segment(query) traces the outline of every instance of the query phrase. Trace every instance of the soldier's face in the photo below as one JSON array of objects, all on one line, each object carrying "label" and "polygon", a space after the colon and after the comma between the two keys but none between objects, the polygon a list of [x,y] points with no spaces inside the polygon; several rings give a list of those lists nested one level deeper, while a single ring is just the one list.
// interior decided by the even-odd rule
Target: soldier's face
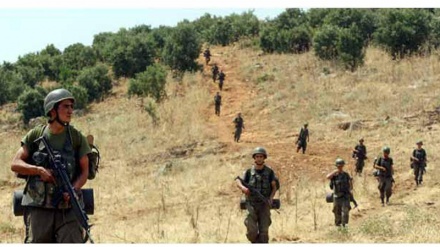
[{"label": "soldier's face", "polygon": [[341,171],[339,172],[343,171],[343,165],[338,165],[340,166],[337,166],[338,171]]},{"label": "soldier's face", "polygon": [[259,165],[263,165],[265,160],[265,156],[261,154],[257,154],[254,156],[255,164]]},{"label": "soldier's face", "polygon": [[388,157],[389,155],[389,153],[387,152],[383,152],[384,157]]},{"label": "soldier's face", "polygon": [[60,103],[57,110],[59,119],[63,122],[70,122],[73,113],[74,105],[72,100],[67,99],[60,102]]}]

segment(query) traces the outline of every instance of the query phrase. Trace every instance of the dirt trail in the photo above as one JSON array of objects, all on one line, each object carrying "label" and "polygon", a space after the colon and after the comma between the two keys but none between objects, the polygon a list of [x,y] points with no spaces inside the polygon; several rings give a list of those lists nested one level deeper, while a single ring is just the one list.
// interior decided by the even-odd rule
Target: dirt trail
[{"label": "dirt trail", "polygon": [[[258,112],[251,116],[242,114],[244,121],[245,128],[241,137],[240,143],[235,143],[233,139],[234,126],[232,122],[236,115],[244,110],[244,106],[246,102],[250,102],[253,98],[258,97],[258,93],[253,83],[244,81],[240,79],[239,71],[240,67],[239,60],[229,53],[231,53],[230,47],[213,47],[212,52],[213,56],[208,66],[204,68],[204,78],[209,85],[209,91],[213,98],[215,93],[219,91],[218,84],[213,82],[211,68],[216,63],[220,69],[227,75],[224,84],[223,89],[220,93],[222,97],[222,104],[220,117],[214,114],[214,104],[212,103],[208,108],[205,113],[209,127],[215,132],[219,141],[228,145],[225,147],[229,151],[238,151],[240,150],[249,152],[257,146],[263,146],[268,150],[270,158],[270,164],[280,175],[282,181],[286,179],[290,180],[303,175],[323,178],[323,171],[328,171],[329,164],[332,164],[334,157],[328,154],[351,152],[348,148],[335,147],[313,141],[309,146],[306,154],[296,153],[296,147],[294,143],[300,127],[299,125],[297,129],[287,129],[292,127],[287,125],[282,133],[290,133],[281,138],[271,134],[270,128],[266,127],[258,121]],[[199,61],[205,61],[202,56]]]}]

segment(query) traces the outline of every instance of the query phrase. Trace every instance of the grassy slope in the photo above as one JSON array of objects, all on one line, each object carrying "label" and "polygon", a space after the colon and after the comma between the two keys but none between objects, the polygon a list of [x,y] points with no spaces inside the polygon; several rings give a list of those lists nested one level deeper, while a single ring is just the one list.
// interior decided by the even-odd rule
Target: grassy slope
[{"label": "grassy slope", "polygon": [[[168,91],[169,99],[158,107],[159,125],[154,127],[140,100],[125,97],[127,82],[121,81],[110,98],[102,103],[92,105],[88,115],[76,118],[73,124],[86,133],[94,133],[103,156],[102,167],[96,180],[89,181],[87,185],[95,189],[96,214],[91,217],[96,242],[246,242],[243,220],[246,214],[238,209],[239,194],[232,179],[253,163],[248,154],[257,145],[265,146],[269,152],[268,162],[280,176],[282,208],[279,214],[273,212],[270,236],[274,242],[439,242],[438,190],[439,178],[436,165],[439,133],[438,114],[430,112],[439,104],[438,96],[440,64],[436,56],[394,62],[384,53],[373,48],[368,49],[365,66],[354,73],[345,72],[315,58],[312,53],[299,55],[269,55],[259,56],[257,51],[237,45],[229,47],[214,47],[212,63],[217,62],[227,75],[224,88],[222,113],[220,117],[214,115],[213,96],[217,89],[210,79],[210,66],[202,74],[186,75],[181,84],[170,80]],[[375,179],[368,175],[355,179],[355,194],[361,207],[352,211],[349,232],[337,232],[332,226],[333,217],[330,204],[325,204],[324,195],[328,189],[325,174],[332,170],[334,160],[338,155],[350,162],[346,170],[353,171],[351,152],[359,136],[365,137],[369,155],[365,172],[371,173],[373,156],[378,154],[382,145],[390,145],[395,160],[397,187],[390,207],[380,208]],[[22,220],[11,215],[10,210],[11,192],[23,186],[9,171],[9,164],[24,131],[4,127],[0,132],[3,167],[0,171],[0,235],[3,242],[21,242],[23,234]],[[410,153],[417,139],[424,140],[430,161],[424,185],[415,191],[408,163]],[[294,142],[299,128],[305,120],[310,124],[311,140],[308,153],[304,155],[294,153]],[[232,118],[239,112],[243,113],[246,129],[239,144],[232,142]],[[359,127],[344,131],[336,127],[340,122],[360,121]],[[331,73],[324,73],[326,67]]]}]

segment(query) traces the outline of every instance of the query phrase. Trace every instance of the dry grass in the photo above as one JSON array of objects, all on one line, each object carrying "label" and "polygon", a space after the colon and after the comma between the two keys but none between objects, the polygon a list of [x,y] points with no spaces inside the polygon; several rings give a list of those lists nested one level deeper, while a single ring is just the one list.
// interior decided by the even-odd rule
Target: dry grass
[{"label": "dry grass", "polygon": [[[258,51],[238,45],[234,47],[213,48],[214,59],[226,72],[224,102],[221,118],[213,117],[212,93],[217,90],[207,77],[209,73],[186,75],[180,83],[168,78],[168,99],[155,107],[159,120],[156,127],[144,108],[148,101],[126,97],[126,80],[114,89],[114,95],[104,102],[92,105],[89,114],[75,119],[73,124],[86,134],[93,133],[102,153],[102,167],[96,179],[86,184],[95,189],[96,212],[90,219],[94,225],[92,233],[96,241],[102,243],[201,243],[246,242],[244,220],[245,212],[239,210],[239,193],[235,187],[233,179],[252,163],[248,153],[254,146],[263,145],[270,151],[268,162],[280,176],[282,184],[280,195],[282,206],[279,214],[272,212],[271,242],[353,242],[360,243],[393,242],[439,242],[438,201],[440,197],[439,178],[436,162],[440,157],[435,151],[439,148],[438,122],[427,123],[429,119],[423,111],[433,110],[440,102],[436,92],[439,87],[440,64],[436,55],[396,62],[380,50],[373,48],[368,49],[365,66],[354,73],[343,71],[332,64],[317,60],[311,53],[299,55],[258,55]],[[332,206],[324,201],[325,192],[330,190],[324,175],[333,169],[332,163],[338,155],[351,162],[346,169],[352,172],[351,150],[359,136],[364,136],[369,153],[364,177],[355,179],[355,195],[360,207],[351,212],[350,228],[346,231],[338,231],[333,226]],[[0,171],[0,215],[0,234],[2,242],[21,242],[23,234],[22,218],[13,217],[10,211],[12,189],[21,188],[23,184],[10,173],[9,163],[25,131],[4,129],[0,133],[2,139],[0,160],[4,165]],[[380,208],[376,182],[371,175],[373,159],[385,144],[390,145],[395,162],[397,187],[390,207]],[[414,142],[420,138],[425,142],[430,161],[424,185],[414,192],[408,161]],[[304,121],[310,123],[311,141],[308,153],[304,155],[293,154],[295,135]],[[234,144],[230,135],[230,122],[238,110],[243,113],[246,127],[241,144]],[[344,131],[337,128],[339,122],[362,121],[361,128]],[[419,114],[421,118],[405,118]]]}]

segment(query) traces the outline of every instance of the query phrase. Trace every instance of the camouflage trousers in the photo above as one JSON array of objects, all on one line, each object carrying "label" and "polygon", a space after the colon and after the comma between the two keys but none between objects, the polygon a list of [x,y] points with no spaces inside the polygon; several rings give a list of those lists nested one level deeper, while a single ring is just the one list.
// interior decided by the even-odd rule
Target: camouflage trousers
[{"label": "camouflage trousers", "polygon": [[219,83],[219,90],[222,91],[223,85],[223,80],[220,80]]},{"label": "camouflage trousers", "polygon": [[380,192],[380,196],[382,203],[384,203],[384,199],[386,195],[386,201],[388,202],[392,194],[392,188],[393,178],[391,177],[384,177],[380,176],[378,179],[379,183],[378,188]]},{"label": "camouflage trousers", "polygon": [[24,216],[26,231],[25,243],[84,243],[84,232],[80,226],[76,218],[73,210],[69,209],[49,209],[34,207],[26,207]]},{"label": "camouflage trousers", "polygon": [[247,201],[246,205],[248,213],[245,219],[244,223],[247,228],[247,232],[246,236],[251,243],[268,243],[269,239],[269,227],[271,224],[271,216],[270,209],[267,205],[263,203],[255,204],[248,202]]},{"label": "camouflage trousers", "polygon": [[414,175],[416,183],[419,184],[423,181],[423,175],[425,172],[425,166],[427,166],[423,163],[414,163],[413,166]]},{"label": "camouflage trousers", "polygon": [[234,137],[234,141],[238,142],[240,139],[242,131],[242,128],[236,128],[235,130]]},{"label": "camouflage trousers", "polygon": [[363,168],[365,164],[364,159],[362,159],[358,158],[356,161],[356,163],[355,168],[356,166],[355,172],[359,174],[361,174],[363,170]]},{"label": "camouflage trousers", "polygon": [[345,226],[349,221],[349,212],[351,208],[350,204],[350,200],[349,196],[346,197],[334,198],[333,207],[333,212],[335,216],[335,225],[338,226]]}]

